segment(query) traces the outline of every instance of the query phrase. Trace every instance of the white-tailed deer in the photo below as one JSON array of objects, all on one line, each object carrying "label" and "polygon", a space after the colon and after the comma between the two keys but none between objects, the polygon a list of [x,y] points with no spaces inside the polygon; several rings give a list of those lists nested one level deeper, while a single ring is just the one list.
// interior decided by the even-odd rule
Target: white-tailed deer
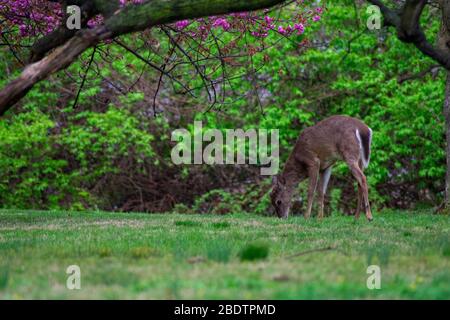
[{"label": "white-tailed deer", "polygon": [[369,221],[373,219],[369,205],[367,181],[363,171],[368,166],[370,158],[370,148],[372,136],[372,130],[360,120],[351,117],[338,115],[330,117],[303,131],[300,135],[281,173],[273,179],[273,189],[271,193],[271,200],[277,214],[281,218],[287,218],[293,193],[296,187],[301,180],[309,178],[308,196],[307,207],[304,217],[309,218],[310,216],[315,192],[318,186],[319,206],[318,218],[323,218],[324,199],[332,168],[336,161],[340,159],[346,162],[358,184],[358,196],[357,207],[355,215],[358,219],[362,206]]}]

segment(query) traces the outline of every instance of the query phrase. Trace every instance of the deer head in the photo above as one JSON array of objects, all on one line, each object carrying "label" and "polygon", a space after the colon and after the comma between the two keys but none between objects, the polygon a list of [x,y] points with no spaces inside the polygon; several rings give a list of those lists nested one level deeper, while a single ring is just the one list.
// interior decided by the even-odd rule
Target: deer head
[{"label": "deer head", "polygon": [[289,214],[290,203],[291,197],[291,193],[286,185],[285,179],[281,176],[273,176],[272,187],[273,185],[272,191],[270,195],[272,204],[278,217],[281,218],[287,218]]}]

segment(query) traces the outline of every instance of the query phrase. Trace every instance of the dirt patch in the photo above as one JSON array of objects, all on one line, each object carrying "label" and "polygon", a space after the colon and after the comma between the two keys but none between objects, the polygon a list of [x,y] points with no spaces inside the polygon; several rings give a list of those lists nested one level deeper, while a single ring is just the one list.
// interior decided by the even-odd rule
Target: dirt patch
[{"label": "dirt patch", "polygon": [[95,226],[104,228],[113,226],[114,227],[121,227],[142,228],[147,224],[146,222],[137,220],[101,220],[103,221],[81,222],[83,223],[70,222],[45,224],[35,225],[23,225],[4,227],[0,227],[0,232],[5,231],[16,231],[21,230],[25,231],[42,230],[47,230],[51,231],[56,230],[68,230],[79,229],[79,228]]}]

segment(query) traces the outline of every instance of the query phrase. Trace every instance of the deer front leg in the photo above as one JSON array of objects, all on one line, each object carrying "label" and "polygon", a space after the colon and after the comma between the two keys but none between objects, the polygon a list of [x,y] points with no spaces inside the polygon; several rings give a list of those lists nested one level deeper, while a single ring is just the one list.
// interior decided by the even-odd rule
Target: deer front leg
[{"label": "deer front leg", "polygon": [[320,162],[317,160],[316,162],[308,167],[308,173],[309,183],[308,192],[307,209],[304,216],[307,220],[310,217],[312,208],[315,190],[316,190],[318,182],[319,171],[320,167]]},{"label": "deer front leg", "polygon": [[323,218],[324,214],[324,198],[327,190],[328,184],[331,174],[332,167],[330,166],[321,173],[320,176],[318,187],[318,191],[319,207],[318,217],[319,219]]}]

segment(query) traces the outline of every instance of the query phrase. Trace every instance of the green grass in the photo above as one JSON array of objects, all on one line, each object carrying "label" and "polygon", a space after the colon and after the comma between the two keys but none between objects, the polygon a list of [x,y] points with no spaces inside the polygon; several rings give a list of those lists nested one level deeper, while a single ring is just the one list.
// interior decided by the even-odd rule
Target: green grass
[{"label": "green grass", "polygon": [[[386,212],[375,215],[375,222],[369,223],[363,219],[356,221],[350,217],[336,216],[319,221],[293,217],[286,220],[240,214],[225,216],[161,214],[149,214],[0,211],[0,298],[7,299],[40,298],[75,299],[84,298],[129,299],[141,298],[156,299],[322,299],[389,298],[450,299],[450,218],[426,213]],[[369,264],[380,265],[382,278],[380,290],[368,290],[366,284],[368,275],[366,271]],[[81,290],[68,290],[66,268],[71,265],[78,265],[81,269]],[[328,247],[335,249],[319,251],[313,250]]]}]

